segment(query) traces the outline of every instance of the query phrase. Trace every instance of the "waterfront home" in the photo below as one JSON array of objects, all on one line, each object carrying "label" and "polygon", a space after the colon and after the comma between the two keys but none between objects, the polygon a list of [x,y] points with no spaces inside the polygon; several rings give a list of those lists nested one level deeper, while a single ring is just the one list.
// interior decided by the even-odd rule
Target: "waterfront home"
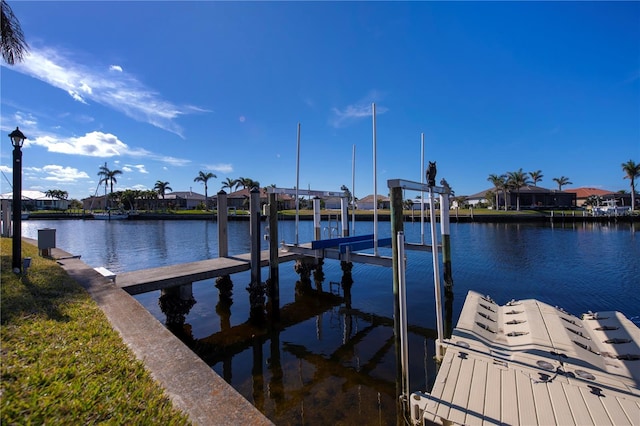
[{"label": "waterfront home", "polygon": [[579,188],[568,188],[563,191],[576,194],[576,206],[580,207],[584,206],[585,202],[591,197],[597,197],[604,198],[613,195],[613,192],[611,191],[596,188],[587,187],[583,187]]},{"label": "waterfront home", "polygon": [[[600,200],[599,205],[604,205],[611,200],[615,200],[615,204],[620,207],[631,206],[631,193],[621,193],[595,188],[583,187],[581,188],[577,188],[565,189],[565,192],[574,193],[576,194],[576,204],[578,207],[582,207],[590,197],[596,197]],[[636,199],[636,206],[640,200],[637,196]]]},{"label": "waterfront home", "polygon": [[[243,188],[243,189],[227,194],[227,206],[230,208],[245,210],[249,208],[250,190],[249,188]],[[284,210],[295,209],[294,197],[287,194],[278,194],[277,197],[278,210]],[[259,188],[260,194],[260,202],[261,206],[268,204],[268,193],[265,188]],[[209,199],[215,199],[215,205],[217,205],[217,194]]]},{"label": "waterfront home", "polygon": [[[519,205],[521,209],[540,208],[572,208],[576,207],[576,194],[571,192],[554,190],[536,186],[526,185],[519,188],[519,190],[511,189],[507,191],[506,198],[508,209],[515,210],[518,204],[518,195],[520,199]],[[481,204],[492,204],[495,200],[496,191],[498,196],[498,204],[499,208],[504,208],[505,202],[505,195],[503,191],[498,191],[494,188],[490,188],[476,194],[466,197],[467,204],[474,206]],[[487,196],[488,192],[493,193],[490,201]]]},{"label": "waterfront home", "polygon": [[[30,211],[41,210],[64,210],[68,209],[69,201],[48,196],[43,192],[35,190],[21,190],[22,198],[22,209]],[[13,201],[13,192],[8,192],[6,193],[0,194],[0,200],[4,200]]]},{"label": "waterfront home", "polygon": [[[357,201],[358,209],[363,210],[374,210],[374,195],[372,194],[361,199]],[[388,196],[377,195],[377,201],[378,199],[377,208],[380,209],[390,209],[390,200]]]},{"label": "waterfront home", "polygon": [[[190,190],[191,191],[177,191],[165,194],[164,201],[161,197],[158,201],[161,205],[169,205],[175,209],[180,209],[193,210],[205,205],[205,195],[197,193]],[[212,196],[208,198],[211,200]]]}]

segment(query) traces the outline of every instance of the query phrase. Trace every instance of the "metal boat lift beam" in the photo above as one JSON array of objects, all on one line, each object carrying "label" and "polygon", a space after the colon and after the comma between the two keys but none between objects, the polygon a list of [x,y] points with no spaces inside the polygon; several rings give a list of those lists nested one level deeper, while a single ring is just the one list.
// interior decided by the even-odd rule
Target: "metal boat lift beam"
[{"label": "metal boat lift beam", "polygon": [[433,193],[442,194],[451,194],[451,187],[444,187],[436,186],[430,187],[426,184],[421,183],[417,182],[400,179],[391,179],[387,181],[388,188],[400,188],[410,190],[425,192],[429,192],[431,188]]},{"label": "metal boat lift beam", "polygon": [[292,195],[321,197],[342,197],[346,198],[347,196],[346,192],[329,191],[309,190],[290,188],[278,188],[268,187],[267,190],[268,193],[283,194]]}]

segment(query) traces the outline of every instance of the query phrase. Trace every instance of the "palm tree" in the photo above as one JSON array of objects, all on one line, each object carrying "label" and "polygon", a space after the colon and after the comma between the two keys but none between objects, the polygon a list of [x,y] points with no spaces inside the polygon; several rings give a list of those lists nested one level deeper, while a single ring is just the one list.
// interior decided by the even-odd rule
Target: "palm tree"
[{"label": "palm tree", "polygon": [[2,0],[0,5],[1,23],[1,41],[0,46],[3,58],[8,65],[13,65],[17,62],[22,62],[24,54],[28,49],[28,45],[25,40],[19,21],[13,13],[11,8],[5,0]]},{"label": "palm tree", "polygon": [[534,186],[537,186],[537,182],[541,181],[543,176],[541,170],[536,170],[538,171],[529,172],[529,176],[531,177],[532,182]]},{"label": "palm tree", "polygon": [[495,195],[496,197],[496,209],[499,210],[499,195],[500,191],[504,191],[505,203],[505,211],[507,207],[506,198],[506,187],[507,179],[506,175],[500,175],[492,174],[486,179],[493,184],[496,189]]},{"label": "palm tree", "polygon": [[518,171],[512,172],[507,172],[508,178],[508,184],[516,190],[517,194],[517,211],[520,211],[520,187],[528,185],[531,183],[526,174],[521,167]]},{"label": "palm tree", "polygon": [[209,179],[213,178],[217,178],[218,177],[214,174],[210,172],[206,172],[200,171],[198,177],[194,178],[194,182],[201,182],[204,184],[205,192],[205,209],[209,210],[208,209],[208,185],[207,183]]},{"label": "palm tree", "polygon": [[105,162],[104,166],[101,166],[98,174],[101,178],[99,184],[105,183],[105,195],[106,197],[107,187],[110,186],[110,194],[113,194],[113,186],[117,181],[116,176],[122,174],[122,170],[110,170]]},{"label": "palm tree", "polygon": [[239,186],[240,184],[243,188],[243,189],[247,188],[251,189],[255,187],[259,187],[260,186],[259,181],[254,181],[253,179],[249,178],[240,177],[238,180]]},{"label": "palm tree", "polygon": [[237,187],[238,183],[238,179],[233,179],[228,177],[223,181],[221,189],[223,189],[221,190],[228,189],[230,193],[232,191],[234,187]]},{"label": "palm tree", "polygon": [[630,179],[631,195],[631,199],[632,211],[635,210],[635,179],[640,177],[640,164],[636,164],[632,159],[627,162],[621,164],[623,170],[625,174],[624,179]]},{"label": "palm tree", "polygon": [[48,190],[44,193],[48,197],[55,198],[59,200],[66,200],[68,197],[68,192],[63,190],[53,189],[52,190]]},{"label": "palm tree", "polygon": [[154,190],[161,196],[163,200],[165,199],[165,195],[166,191],[172,191],[172,189],[169,185],[169,182],[164,182],[159,180],[157,180],[154,186]]},{"label": "palm tree", "polygon": [[570,182],[568,177],[562,176],[559,178],[553,178],[552,180],[556,182],[558,185],[558,190],[561,191],[562,191],[562,186],[573,184]]}]

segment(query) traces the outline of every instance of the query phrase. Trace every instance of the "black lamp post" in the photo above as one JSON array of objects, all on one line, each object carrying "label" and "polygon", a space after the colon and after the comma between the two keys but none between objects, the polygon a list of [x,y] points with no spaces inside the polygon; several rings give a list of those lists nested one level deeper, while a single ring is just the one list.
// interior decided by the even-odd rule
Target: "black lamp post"
[{"label": "black lamp post", "polygon": [[9,134],[12,144],[14,148],[13,153],[13,202],[12,206],[13,224],[13,245],[12,268],[14,273],[21,273],[22,269],[21,246],[21,213],[22,207],[21,203],[22,193],[22,154],[21,149],[26,137],[16,126],[16,130]]}]

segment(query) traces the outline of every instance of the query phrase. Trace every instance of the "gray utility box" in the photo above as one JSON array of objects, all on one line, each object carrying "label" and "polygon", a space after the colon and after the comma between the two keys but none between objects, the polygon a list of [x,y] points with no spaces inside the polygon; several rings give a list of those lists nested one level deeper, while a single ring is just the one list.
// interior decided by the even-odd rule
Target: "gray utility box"
[{"label": "gray utility box", "polygon": [[38,249],[41,250],[41,256],[50,256],[50,249],[56,247],[56,229],[50,228],[43,229],[38,229]]}]

